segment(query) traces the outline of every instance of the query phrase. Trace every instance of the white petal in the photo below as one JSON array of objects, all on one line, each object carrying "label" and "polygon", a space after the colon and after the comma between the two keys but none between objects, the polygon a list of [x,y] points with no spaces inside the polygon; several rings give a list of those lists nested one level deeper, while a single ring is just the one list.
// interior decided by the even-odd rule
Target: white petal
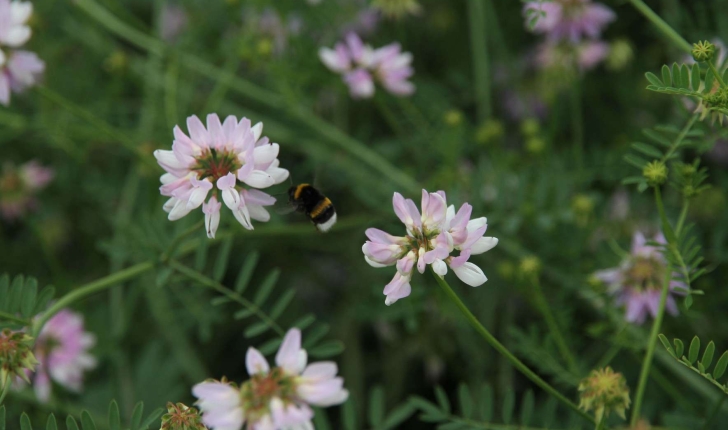
[{"label": "white petal", "polygon": [[471,255],[475,255],[480,254],[486,252],[495,247],[498,243],[498,239],[494,237],[482,237],[471,246]]},{"label": "white petal", "polygon": [[240,204],[240,194],[236,189],[232,188],[227,188],[229,189],[222,190],[222,194],[223,200],[228,208],[234,212],[238,211]]},{"label": "white petal", "polygon": [[243,181],[248,185],[255,188],[266,188],[271,186],[275,184],[275,180],[272,176],[265,172],[260,170],[253,170]]},{"label": "white petal", "polygon": [[270,213],[266,209],[259,205],[248,204],[246,206],[249,212],[249,215],[251,219],[262,222],[266,222],[270,220]]},{"label": "white petal", "polygon": [[256,348],[250,347],[247,352],[246,357],[246,367],[249,375],[253,376],[260,373],[267,374],[270,370],[269,364],[265,358]]},{"label": "white petal", "polygon": [[286,369],[287,370],[293,370],[298,368],[299,364],[299,353],[301,350],[301,331],[298,329],[290,329],[287,333],[276,355],[275,360],[277,365]]},{"label": "white petal", "polygon": [[[364,257],[366,262],[371,266],[375,268],[379,268],[388,267],[388,265],[382,264],[374,261],[370,259],[365,255]],[[396,263],[391,263],[390,266],[394,264]]]},{"label": "white petal", "polygon": [[192,209],[187,207],[187,202],[183,200],[177,200],[174,206],[170,211],[168,217],[169,221],[174,221],[182,218],[188,214]]},{"label": "white petal", "polygon": [[250,220],[250,215],[247,206],[243,206],[236,210],[233,210],[233,214],[235,218],[245,229],[250,230],[254,229]]},{"label": "white petal", "polygon": [[482,217],[480,218],[472,219],[468,222],[467,227],[467,231],[469,232],[474,231],[481,227],[485,225],[487,225],[487,219],[486,217]]},{"label": "white petal", "polygon": [[447,266],[443,260],[437,259],[432,263],[432,267],[436,274],[441,275],[439,276],[444,276],[446,275],[448,270]]},{"label": "white petal", "polygon": [[255,148],[253,152],[255,164],[267,164],[272,162],[278,156],[280,148],[276,142],[272,144],[264,145]]},{"label": "white petal", "polygon": [[470,262],[466,262],[466,263],[459,267],[451,267],[454,272],[459,279],[468,285],[475,287],[481,285],[487,281],[487,278],[479,267],[474,264]]},{"label": "white petal", "polygon": [[254,141],[256,141],[257,142],[262,134],[263,127],[263,123],[261,122],[256,123],[251,129],[252,132],[254,137]]}]

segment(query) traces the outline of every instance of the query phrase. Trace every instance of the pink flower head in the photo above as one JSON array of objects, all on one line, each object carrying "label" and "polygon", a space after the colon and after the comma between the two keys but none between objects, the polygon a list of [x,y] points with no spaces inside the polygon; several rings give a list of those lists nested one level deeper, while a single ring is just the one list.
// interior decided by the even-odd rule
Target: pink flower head
[{"label": "pink flower head", "polygon": [[46,187],[49,182],[54,178],[54,170],[43,166],[37,160],[33,160],[19,167],[10,164],[5,164],[0,178],[0,215],[8,221],[13,221],[25,215],[28,211],[32,210],[38,206],[38,201],[35,196],[39,191]]},{"label": "pink flower head", "polygon": [[26,89],[36,84],[40,79],[45,69],[45,65],[43,61],[39,59],[35,53],[21,50],[16,51],[12,51],[5,55],[0,48],[0,104],[7,106],[10,104],[11,92],[20,93]]},{"label": "pink flower head", "polygon": [[[239,121],[233,116],[228,116],[222,124],[216,114],[209,114],[206,127],[195,115],[187,119],[189,137],[177,125],[174,129],[174,141],[171,150],[156,150],[154,154],[159,164],[167,173],[161,176],[160,194],[170,197],[163,207],[171,221],[181,218],[202,205],[208,237],[214,237],[219,224],[221,200],[245,229],[253,230],[251,219],[263,222],[269,220],[269,214],[264,207],[275,204],[275,198],[259,190],[285,181],[290,173],[278,165],[279,144],[269,142],[267,137],[261,137],[263,124],[258,122],[254,127],[246,117]],[[205,204],[208,194],[212,195]]]},{"label": "pink flower head", "polygon": [[[647,315],[656,316],[658,311],[662,285],[666,276],[667,263],[659,248],[648,245],[645,236],[640,232],[636,232],[633,237],[632,245],[629,257],[624,259],[618,267],[597,271],[594,275],[597,279],[607,284],[610,293],[615,296],[617,305],[624,305],[626,309],[625,319],[629,322],[641,324],[646,320]],[[674,274],[669,286],[670,292],[667,298],[666,309],[671,315],[676,315],[678,310],[674,295],[679,293],[675,289],[687,289],[687,284],[675,279]],[[653,241],[662,244],[666,243],[664,236],[660,233],[654,237]]]},{"label": "pink flower head", "polygon": [[4,0],[0,0],[0,46],[4,46],[16,48],[26,43],[30,38],[32,33],[30,27],[26,24],[32,13],[33,8],[30,2]]},{"label": "pink flower head", "polygon": [[411,66],[412,58],[411,53],[402,53],[400,45],[395,43],[374,50],[369,46],[364,44],[356,33],[351,32],[346,35],[345,42],[340,42],[335,45],[334,49],[324,48],[319,49],[319,56],[324,65],[332,71],[343,75],[344,81],[349,87],[352,98],[371,98],[375,93],[374,81],[378,82],[388,91],[393,94],[402,96],[411,95],[415,89],[414,85],[407,80],[414,74],[414,70]]},{"label": "pink flower head", "polygon": [[276,366],[272,368],[262,354],[255,348],[249,348],[246,357],[246,365],[250,378],[238,387],[224,382],[214,381],[207,381],[194,386],[192,392],[197,397],[203,423],[212,430],[240,430],[246,422],[248,429],[265,430],[313,429],[312,421],[314,413],[310,406],[326,407],[341,404],[348,398],[348,391],[343,388],[343,378],[337,377],[338,369],[334,362],[320,362],[307,364],[307,353],[301,346],[301,332],[297,329],[290,329],[286,335],[275,357]]},{"label": "pink flower head", "polygon": [[[450,267],[459,279],[471,286],[479,286],[488,280],[479,267],[467,261],[471,255],[484,253],[497,245],[499,239],[484,236],[487,226],[487,218],[471,219],[472,206],[466,203],[456,212],[454,206],[447,206],[445,192],[430,193],[423,189],[421,203],[421,213],[412,199],[405,199],[399,192],[393,195],[393,205],[395,213],[405,226],[406,235],[402,237],[390,235],[380,230],[371,228],[366,230],[367,240],[362,248],[366,262],[374,267],[384,267],[396,265],[397,271],[393,279],[384,289],[385,304],[390,305],[400,299],[408,296],[411,292],[410,282],[414,267],[422,274],[427,265],[431,265],[434,272],[443,277]],[[457,250],[460,254],[456,256],[450,255]]]},{"label": "pink flower head", "polygon": [[585,71],[593,69],[607,58],[610,49],[609,44],[599,41],[584,41],[574,45],[561,43],[555,43],[547,41],[538,46],[535,59],[537,66],[544,69],[553,68],[561,68],[569,70],[575,66],[581,71]]},{"label": "pink flower head", "polygon": [[573,43],[578,43],[584,38],[598,38],[605,27],[616,19],[614,12],[607,7],[599,3],[595,3],[590,0],[554,0],[552,1],[530,1],[524,7],[524,12],[528,18],[536,13],[538,18],[533,29],[534,33],[545,34],[551,42],[566,40]]},{"label": "pink flower head", "polygon": [[92,369],[96,366],[96,359],[88,352],[95,345],[95,336],[85,331],[82,316],[65,308],[51,318],[45,325],[38,336],[34,353],[39,363],[32,382],[38,399],[44,402],[49,401],[51,390],[51,380],[66,388],[75,392],[80,392],[83,387],[83,375],[85,371]]}]

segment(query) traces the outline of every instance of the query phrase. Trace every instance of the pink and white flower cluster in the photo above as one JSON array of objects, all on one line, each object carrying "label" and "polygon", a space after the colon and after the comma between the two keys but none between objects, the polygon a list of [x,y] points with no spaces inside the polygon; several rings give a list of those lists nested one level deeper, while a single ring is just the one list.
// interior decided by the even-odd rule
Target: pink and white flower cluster
[{"label": "pink and white flower cluster", "polygon": [[340,404],[346,401],[349,393],[343,386],[343,379],[336,376],[338,369],[334,362],[320,362],[307,364],[307,353],[301,346],[301,332],[297,329],[290,329],[286,335],[275,357],[276,367],[271,368],[262,354],[255,348],[249,348],[246,357],[246,365],[250,379],[239,386],[223,381],[207,381],[194,386],[192,392],[199,399],[197,403],[202,413],[202,422],[212,430],[241,430],[245,424],[248,430],[313,430],[312,420],[314,413],[310,406],[326,407]]},{"label": "pink and white flower cluster", "polygon": [[96,340],[94,335],[84,330],[83,316],[65,308],[52,317],[44,326],[37,339],[34,352],[36,358],[39,362],[32,380],[33,387],[39,400],[46,402],[50,399],[52,381],[74,392],[80,392],[83,387],[83,375],[85,371],[92,369],[96,366],[96,360],[88,351],[94,346]]},{"label": "pink and white flower cluster", "polygon": [[401,52],[401,46],[396,42],[377,49],[363,43],[356,33],[351,32],[346,35],[345,42],[340,42],[335,45],[334,49],[324,48],[319,49],[319,56],[321,60],[331,71],[342,74],[344,82],[348,85],[352,98],[371,98],[375,92],[375,80],[391,93],[400,96],[407,96],[414,93],[415,87],[408,79],[414,74],[414,70],[411,66],[412,54],[408,52]]},{"label": "pink and white flower cluster", "polygon": [[602,32],[607,25],[616,19],[614,12],[605,5],[587,0],[553,0],[551,1],[529,1],[524,7],[524,13],[528,22],[535,18],[535,24],[531,29],[536,33],[546,35],[546,41],[538,47],[537,64],[542,67],[562,66],[571,67],[575,62],[581,70],[587,70],[594,67],[605,59],[609,53],[609,44],[599,40]]},{"label": "pink and white flower cluster", "polygon": [[[626,309],[625,319],[630,323],[642,324],[648,315],[656,317],[659,307],[662,286],[666,275],[667,263],[659,248],[647,244],[647,240],[642,233],[636,232],[633,237],[630,255],[624,259],[618,267],[597,271],[594,275],[597,279],[607,284],[609,292],[615,296],[617,305],[624,305]],[[673,315],[677,315],[678,309],[674,296],[678,289],[687,289],[687,285],[673,277],[669,286],[670,291],[667,297],[666,310]],[[660,233],[653,238],[654,242],[661,244],[666,244],[664,236]]]},{"label": "pink and white flower cluster", "polygon": [[171,150],[156,150],[154,154],[159,164],[167,173],[161,176],[160,194],[170,197],[163,207],[171,221],[180,219],[193,210],[202,206],[202,211],[205,215],[205,226],[208,237],[214,238],[219,225],[222,204],[218,199],[218,195],[244,228],[253,230],[251,219],[264,222],[271,218],[265,207],[273,205],[277,199],[259,190],[281,183],[289,177],[289,171],[279,167],[278,155],[280,150],[278,143],[271,143],[267,137],[261,137],[263,126],[262,122],[252,126],[250,120],[243,118],[239,121],[233,116],[228,116],[222,124],[217,114],[209,114],[206,128],[197,116],[187,118],[188,136],[176,125],[173,131],[175,138]]},{"label": "pink and white flower cluster", "polygon": [[13,221],[22,217],[29,211],[38,206],[38,201],[34,195],[40,190],[46,187],[49,182],[54,178],[54,170],[43,166],[38,161],[33,160],[17,167],[9,163],[4,164],[0,177],[0,216],[9,221]]},{"label": "pink and white flower cluster", "polygon": [[27,22],[31,15],[33,8],[31,2],[0,0],[0,103],[8,107],[11,97],[11,92],[19,93],[35,84],[39,79],[45,68],[44,62],[38,58],[36,54],[28,51],[18,49],[30,39],[32,32]]},{"label": "pink and white flower cluster", "polygon": [[[373,228],[367,229],[366,234],[369,239],[362,247],[366,262],[375,268],[396,265],[397,271],[392,281],[384,288],[385,304],[390,305],[400,299],[409,296],[411,292],[410,282],[415,266],[420,273],[424,273],[427,264],[431,265],[434,272],[443,277],[450,267],[459,279],[471,286],[478,286],[487,281],[487,277],[479,267],[468,261],[470,256],[484,253],[497,245],[499,239],[492,237],[484,237],[487,227],[487,219],[483,217],[471,219],[472,206],[466,202],[456,213],[454,205],[447,206],[446,195],[442,190],[432,194],[422,189],[421,213],[412,199],[405,199],[400,193],[395,193],[393,199],[394,212],[406,226],[406,236],[393,236],[383,231]],[[450,256],[454,251],[460,251],[458,256]]]}]

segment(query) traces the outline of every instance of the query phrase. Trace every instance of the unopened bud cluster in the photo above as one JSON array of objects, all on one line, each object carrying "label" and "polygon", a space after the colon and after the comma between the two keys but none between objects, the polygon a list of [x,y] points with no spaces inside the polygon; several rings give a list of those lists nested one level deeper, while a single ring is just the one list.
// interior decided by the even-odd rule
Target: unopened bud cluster
[{"label": "unopened bud cluster", "polygon": [[167,413],[162,416],[162,424],[160,430],[207,430],[207,428],[201,421],[201,417],[196,409],[187,406],[182,403],[173,404],[171,402],[167,404]]},{"label": "unopened bud cluster", "polygon": [[693,58],[697,61],[702,62],[709,61],[713,59],[715,55],[715,45],[708,41],[701,41],[694,44],[692,51]]},{"label": "unopened bud cluster", "polygon": [[645,165],[643,169],[643,175],[647,181],[650,185],[655,186],[663,184],[667,180],[668,172],[667,168],[664,162],[660,161],[653,161]]},{"label": "unopened bud cluster", "polygon": [[594,411],[597,422],[606,417],[613,412],[624,419],[626,410],[630,404],[629,390],[624,377],[621,373],[614,372],[609,366],[602,369],[594,370],[585,378],[579,384],[578,389],[580,393],[580,400],[579,407],[586,411]]},{"label": "unopened bud cluster", "polygon": [[19,377],[29,383],[27,371],[33,372],[38,363],[32,351],[33,343],[33,338],[22,332],[14,332],[8,329],[0,331],[0,387],[2,387],[3,381],[10,381],[15,377]]}]

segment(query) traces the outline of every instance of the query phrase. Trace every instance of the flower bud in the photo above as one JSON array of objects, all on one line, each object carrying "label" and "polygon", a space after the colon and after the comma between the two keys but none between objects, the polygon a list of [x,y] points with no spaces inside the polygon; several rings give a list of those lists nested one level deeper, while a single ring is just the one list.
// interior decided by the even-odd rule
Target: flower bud
[{"label": "flower bud", "polygon": [[532,275],[537,276],[540,271],[541,266],[541,262],[537,257],[533,256],[529,256],[522,259],[519,265],[519,269],[522,276],[530,276]]},{"label": "flower bud", "polygon": [[444,120],[447,125],[452,126],[456,126],[460,125],[463,121],[463,115],[461,111],[453,109],[448,111],[444,114]]},{"label": "flower bud", "polygon": [[626,410],[630,404],[629,390],[624,377],[621,373],[616,373],[610,367],[606,367],[598,370],[592,370],[588,377],[584,378],[579,384],[578,389],[580,393],[580,400],[579,407],[586,411],[594,411],[596,421],[599,422],[603,417],[607,417],[610,413],[614,412],[624,419]]},{"label": "flower bud", "polygon": [[33,372],[38,363],[32,351],[33,343],[33,338],[22,332],[14,332],[8,329],[4,329],[0,334],[0,392],[1,390],[3,381],[12,380],[16,376],[30,383],[26,370],[27,371]]},{"label": "flower bud", "polygon": [[520,130],[523,135],[527,137],[534,137],[539,133],[540,129],[540,125],[537,119],[531,118],[526,118],[521,122],[520,126]]},{"label": "flower bud", "polygon": [[707,41],[701,41],[694,44],[692,51],[693,58],[697,61],[701,62],[708,61],[712,60],[715,54],[715,46],[711,42]]},{"label": "flower bud", "polygon": [[200,416],[197,409],[188,407],[182,403],[178,403],[174,404],[170,402],[167,405],[167,413],[162,416],[162,424],[160,430],[207,430],[206,426],[202,424]]},{"label": "flower bud", "polygon": [[528,139],[526,143],[526,148],[527,152],[533,155],[538,155],[542,153],[546,147],[546,144],[544,140],[538,137],[533,137]]},{"label": "flower bud", "polygon": [[668,171],[666,165],[661,161],[652,161],[646,165],[643,169],[643,175],[647,180],[650,185],[655,186],[663,184],[667,179]]},{"label": "flower bud", "polygon": [[571,208],[574,214],[577,224],[583,226],[587,224],[594,210],[595,204],[594,200],[590,196],[583,194],[578,194],[573,197],[571,204]]}]

